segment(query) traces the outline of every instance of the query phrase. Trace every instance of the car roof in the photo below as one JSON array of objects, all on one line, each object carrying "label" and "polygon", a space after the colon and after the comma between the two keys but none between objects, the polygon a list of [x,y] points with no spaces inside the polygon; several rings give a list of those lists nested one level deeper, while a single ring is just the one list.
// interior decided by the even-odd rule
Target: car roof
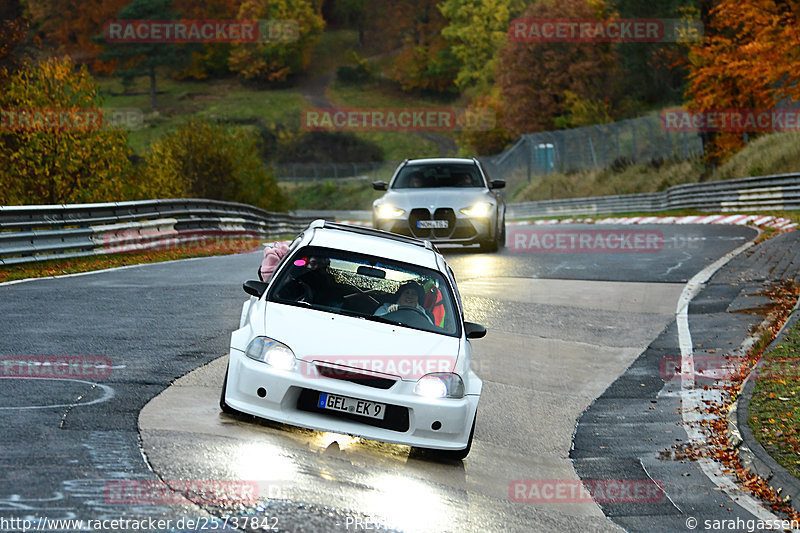
[{"label": "car roof", "polygon": [[406,165],[431,164],[450,164],[454,163],[459,164],[476,164],[476,160],[467,158],[427,158],[423,159],[406,160]]},{"label": "car roof", "polygon": [[311,245],[362,253],[384,258],[419,265],[439,271],[442,270],[437,262],[438,251],[430,242],[378,230],[366,227],[341,224],[320,220],[316,220],[309,225],[308,230],[312,230],[313,234],[307,244]]}]

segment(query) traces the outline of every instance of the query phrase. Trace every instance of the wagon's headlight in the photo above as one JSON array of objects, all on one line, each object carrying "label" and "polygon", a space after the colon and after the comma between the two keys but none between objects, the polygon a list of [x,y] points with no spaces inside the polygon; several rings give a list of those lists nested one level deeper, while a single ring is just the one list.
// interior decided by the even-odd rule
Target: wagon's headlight
[{"label": "wagon's headlight", "polygon": [[244,354],[250,358],[265,363],[282,370],[291,370],[295,367],[296,359],[291,349],[286,345],[268,337],[255,337],[248,345]]},{"label": "wagon's headlight", "polygon": [[400,216],[406,212],[404,210],[396,208],[392,205],[388,203],[383,203],[377,207],[377,218],[392,218]]},{"label": "wagon's headlight", "polygon": [[490,212],[492,205],[486,202],[479,202],[468,208],[461,209],[460,212],[470,217],[482,218],[488,216]]},{"label": "wagon's headlight", "polygon": [[427,374],[419,379],[414,388],[415,393],[428,398],[462,398],[464,395],[464,384],[462,379],[458,374],[441,372]]}]

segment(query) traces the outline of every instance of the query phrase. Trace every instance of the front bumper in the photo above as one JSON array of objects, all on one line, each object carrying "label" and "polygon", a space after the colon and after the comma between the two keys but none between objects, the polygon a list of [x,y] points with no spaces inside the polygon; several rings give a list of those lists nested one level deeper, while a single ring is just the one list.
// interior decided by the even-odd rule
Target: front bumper
[{"label": "front bumper", "polygon": [[[469,217],[455,210],[446,208],[435,209],[432,214],[430,210],[423,208],[415,208],[409,213],[397,218],[378,218],[373,214],[373,226],[377,229],[428,240],[435,243],[447,243],[467,245],[481,243],[492,239],[493,229],[491,221],[494,213],[487,217]],[[417,227],[417,223],[424,220],[447,221],[449,227],[430,229]]]},{"label": "front bumper", "polygon": [[[229,406],[239,411],[270,420],[316,430],[348,434],[381,441],[442,450],[460,450],[466,448],[480,395],[468,395],[460,399],[428,399],[413,393],[415,382],[398,380],[388,389],[376,388],[348,381],[315,375],[313,364],[298,360],[295,370],[284,371],[248,358],[239,350],[231,349],[225,401]],[[387,404],[385,421],[315,408],[315,402],[321,392]],[[479,379],[473,372],[464,379]]]}]

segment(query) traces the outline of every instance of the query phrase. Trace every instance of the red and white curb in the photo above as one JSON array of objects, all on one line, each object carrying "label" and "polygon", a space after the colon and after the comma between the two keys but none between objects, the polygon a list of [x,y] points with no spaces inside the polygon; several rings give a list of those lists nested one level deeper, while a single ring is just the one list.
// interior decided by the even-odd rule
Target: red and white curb
[{"label": "red and white curb", "polygon": [[782,217],[755,215],[733,214],[735,215],[703,215],[681,216],[666,216],[611,217],[596,219],[591,218],[549,219],[530,221],[521,221],[507,222],[508,226],[521,225],[583,224],[608,224],[623,225],[646,224],[711,224],[748,225],[765,228],[769,228],[792,231],[799,225],[790,220]]},{"label": "red and white curb", "polygon": [[[753,215],[735,214],[733,215],[702,215],[680,216],[653,216],[590,218],[548,219],[544,219],[529,221],[513,221],[507,222],[506,226],[529,225],[576,224],[608,224],[623,225],[646,224],[715,224],[738,225],[749,225],[791,231],[799,225],[786,218],[760,215]],[[342,220],[337,222],[350,225],[371,226],[371,222]]]}]

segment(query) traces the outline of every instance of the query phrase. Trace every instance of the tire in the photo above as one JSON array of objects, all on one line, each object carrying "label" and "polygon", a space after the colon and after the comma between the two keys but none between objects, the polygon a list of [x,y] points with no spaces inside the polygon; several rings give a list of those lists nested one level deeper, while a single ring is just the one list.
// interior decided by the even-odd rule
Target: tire
[{"label": "tire", "polygon": [[488,240],[481,242],[480,247],[481,251],[492,253],[497,252],[505,243],[505,224],[503,220],[503,224],[497,226],[493,235]]},{"label": "tire", "polygon": [[219,403],[220,408],[223,413],[230,414],[238,414],[239,412],[228,405],[225,400],[226,390],[227,388],[228,370],[226,369],[225,377],[224,377],[222,389],[220,398]]},{"label": "tire", "polygon": [[498,251],[498,247],[497,240],[493,239],[494,240],[483,242],[480,247],[480,250],[484,252],[493,253]]}]

